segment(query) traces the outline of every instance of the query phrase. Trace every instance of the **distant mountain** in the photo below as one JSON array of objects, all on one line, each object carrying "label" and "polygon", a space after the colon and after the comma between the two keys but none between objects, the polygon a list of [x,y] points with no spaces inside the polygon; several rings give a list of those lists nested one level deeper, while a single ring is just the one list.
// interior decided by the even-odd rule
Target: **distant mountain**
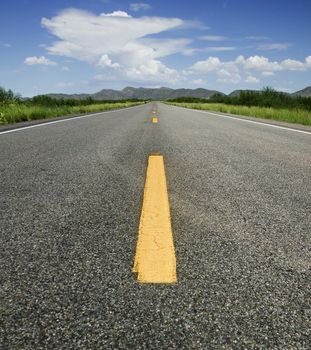
[{"label": "distant mountain", "polygon": [[[157,88],[141,88],[127,87],[122,90],[105,89],[93,94],[49,94],[47,95],[54,98],[73,99],[85,99],[90,97],[96,100],[112,100],[133,99],[156,100],[162,100],[173,99],[181,97],[189,97],[210,99],[208,98],[217,93],[224,94],[218,91],[201,88],[193,89],[187,89],[183,88],[177,89],[173,89],[165,87]],[[311,97],[311,86],[291,94],[290,95],[294,97],[296,96]],[[243,90],[239,89],[231,92],[228,96],[231,97],[237,97],[244,91],[260,92],[260,90]]]},{"label": "distant mountain", "polygon": [[48,96],[52,98],[59,99],[85,99],[91,95],[87,94],[74,94],[68,95],[70,94],[54,93],[46,94],[46,96]]},{"label": "distant mountain", "polygon": [[93,94],[50,94],[47,95],[54,98],[73,99],[84,99],[90,97],[96,100],[113,100],[130,99],[163,100],[171,99],[180,97],[184,97],[209,98],[216,93],[221,93],[215,90],[209,90],[201,88],[195,89],[173,89],[164,87],[158,88],[141,88],[127,87],[120,91],[119,90],[105,89]]},{"label": "distant mountain", "polygon": [[117,100],[126,99],[125,95],[120,91],[115,90],[111,89],[104,89],[96,93],[89,95],[88,96],[96,100]]},{"label": "distant mountain", "polygon": [[304,97],[311,97],[311,86],[307,87],[303,89],[291,94],[291,96],[295,97],[299,96]]}]

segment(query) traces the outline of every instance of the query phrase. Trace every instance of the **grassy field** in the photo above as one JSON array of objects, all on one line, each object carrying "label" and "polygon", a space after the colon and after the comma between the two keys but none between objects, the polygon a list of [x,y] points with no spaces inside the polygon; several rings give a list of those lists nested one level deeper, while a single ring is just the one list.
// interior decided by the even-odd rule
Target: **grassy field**
[{"label": "grassy field", "polygon": [[53,106],[31,105],[20,103],[11,103],[0,105],[0,124],[5,124],[31,120],[51,118],[59,116],[64,116],[85,113],[89,113],[112,110],[113,109],[124,108],[142,104],[145,102],[113,102],[111,103],[97,103],[87,105],[69,106]]},{"label": "grassy field", "polygon": [[169,104],[182,107],[203,110],[208,110],[239,115],[246,116],[256,117],[273,120],[283,121],[291,123],[297,123],[305,125],[311,125],[311,112],[307,110],[303,109],[287,109],[266,107],[250,106],[233,105],[229,105],[222,103],[201,103],[169,102]]}]

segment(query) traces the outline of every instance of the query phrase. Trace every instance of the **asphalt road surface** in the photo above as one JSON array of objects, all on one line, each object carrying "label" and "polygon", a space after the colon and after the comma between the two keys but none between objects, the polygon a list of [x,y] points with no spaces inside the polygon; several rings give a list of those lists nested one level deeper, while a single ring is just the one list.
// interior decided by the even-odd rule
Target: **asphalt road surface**
[{"label": "asphalt road surface", "polygon": [[[156,107],[150,103],[143,106],[0,134],[1,208],[0,263],[0,349],[307,349],[311,349],[311,134],[262,125],[174,107],[158,103]],[[132,270],[134,259],[148,154],[158,152],[165,156],[177,266],[177,284],[139,284]],[[158,109],[158,124],[151,123],[153,107]]]}]

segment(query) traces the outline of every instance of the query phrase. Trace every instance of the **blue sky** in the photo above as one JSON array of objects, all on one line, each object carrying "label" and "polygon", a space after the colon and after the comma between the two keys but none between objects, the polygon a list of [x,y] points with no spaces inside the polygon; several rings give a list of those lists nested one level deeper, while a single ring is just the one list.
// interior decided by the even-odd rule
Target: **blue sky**
[{"label": "blue sky", "polygon": [[63,92],[67,93],[94,92],[104,88],[122,89],[126,86],[161,87],[159,86],[216,89],[227,93],[239,88],[259,89],[268,85],[280,90],[291,92],[311,85],[311,0],[212,0],[172,1],[72,0],[5,0],[0,2],[0,85],[27,96],[51,92]]}]

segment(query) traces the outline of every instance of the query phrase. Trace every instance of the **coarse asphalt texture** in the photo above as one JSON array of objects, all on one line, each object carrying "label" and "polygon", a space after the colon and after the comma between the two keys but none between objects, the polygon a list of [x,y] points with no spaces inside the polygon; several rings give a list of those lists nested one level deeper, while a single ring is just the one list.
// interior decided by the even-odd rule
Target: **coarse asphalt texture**
[{"label": "coarse asphalt texture", "polygon": [[[129,109],[27,129],[0,135],[0,206],[1,210],[0,259],[0,349],[6,349],[283,349],[311,349],[311,135],[217,116],[157,103],[150,103]],[[165,157],[166,169],[177,263],[177,285],[138,284],[132,269],[135,253],[147,160],[149,153],[162,153]],[[154,107],[160,123],[150,123]]]}]

